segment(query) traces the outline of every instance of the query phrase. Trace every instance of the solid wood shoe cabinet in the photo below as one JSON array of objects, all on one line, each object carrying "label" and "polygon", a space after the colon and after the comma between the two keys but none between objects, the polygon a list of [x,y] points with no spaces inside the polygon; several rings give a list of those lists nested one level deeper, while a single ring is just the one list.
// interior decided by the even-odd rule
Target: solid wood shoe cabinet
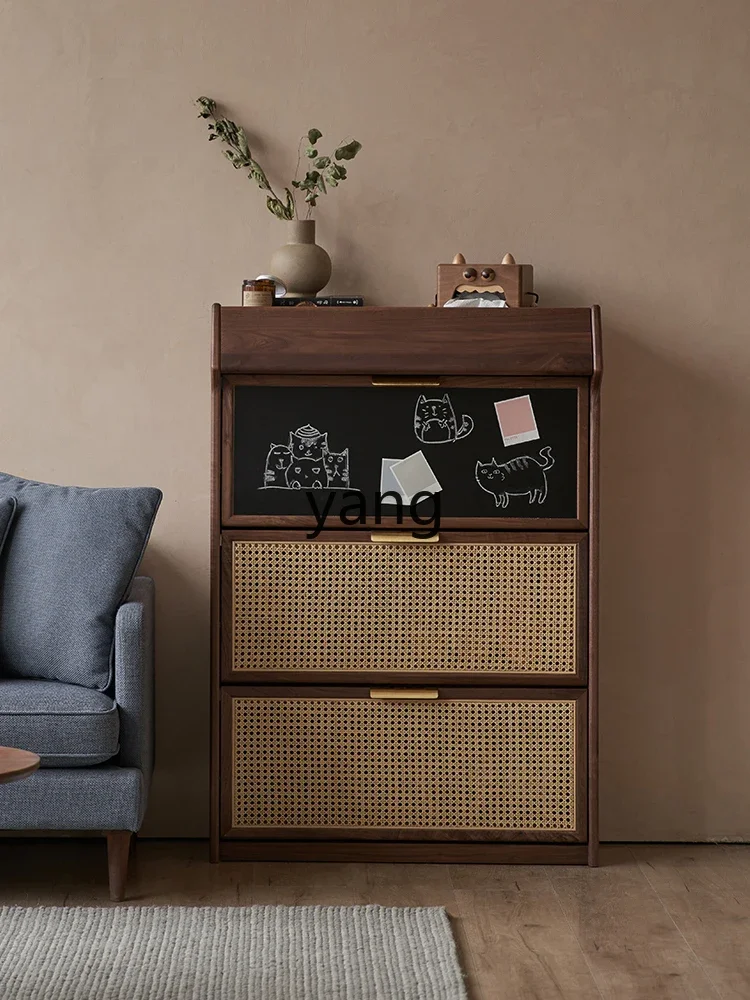
[{"label": "solid wood shoe cabinet", "polygon": [[211,541],[212,593],[212,859],[597,863],[597,576],[599,392],[601,357],[599,309],[250,308],[214,306],[212,359],[213,429]]}]

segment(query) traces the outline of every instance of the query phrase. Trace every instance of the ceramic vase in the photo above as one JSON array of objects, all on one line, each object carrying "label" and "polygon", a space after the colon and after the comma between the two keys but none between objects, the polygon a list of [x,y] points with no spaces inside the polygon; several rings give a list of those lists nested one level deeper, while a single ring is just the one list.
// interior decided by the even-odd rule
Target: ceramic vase
[{"label": "ceramic vase", "polygon": [[270,262],[270,271],[284,281],[287,289],[287,297],[313,297],[325,287],[330,279],[332,271],[331,260],[326,251],[315,243],[315,220],[293,220],[282,224],[287,228],[287,242],[272,254]]}]

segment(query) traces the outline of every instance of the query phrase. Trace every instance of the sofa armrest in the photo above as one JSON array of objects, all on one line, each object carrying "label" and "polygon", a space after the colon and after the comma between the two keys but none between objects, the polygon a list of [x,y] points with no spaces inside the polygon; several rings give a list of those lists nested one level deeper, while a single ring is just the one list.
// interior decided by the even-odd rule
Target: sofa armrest
[{"label": "sofa armrest", "polygon": [[114,695],[120,711],[120,746],[119,763],[123,766],[138,768],[142,771],[147,788],[153,768],[154,746],[154,583],[149,577],[136,577],[126,600],[117,611],[115,626],[114,661]]}]

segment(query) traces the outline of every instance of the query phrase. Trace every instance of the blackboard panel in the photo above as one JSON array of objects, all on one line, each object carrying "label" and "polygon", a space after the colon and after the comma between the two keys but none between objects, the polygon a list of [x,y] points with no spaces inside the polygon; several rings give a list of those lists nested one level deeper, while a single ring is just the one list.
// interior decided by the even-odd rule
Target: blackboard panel
[{"label": "blackboard panel", "polygon": [[[380,488],[382,458],[401,459],[421,450],[441,485],[441,518],[577,518],[578,394],[577,388],[466,388],[275,386],[239,385],[234,386],[234,452],[233,515],[312,516],[307,490],[312,489],[320,509],[329,497],[329,482],[339,483],[329,515],[333,518],[354,498],[344,496],[346,480],[339,473],[348,456],[348,489],[364,493],[368,515],[374,513],[374,499]],[[529,394],[540,439],[505,446],[494,406],[495,402]],[[418,407],[423,420],[420,440],[415,429],[415,412],[421,396],[428,402]],[[488,468],[479,475],[492,492],[485,491],[477,482],[477,462]],[[299,489],[288,488],[289,481],[299,483]],[[436,438],[452,438],[437,444]],[[443,404],[447,394],[450,409]]]}]

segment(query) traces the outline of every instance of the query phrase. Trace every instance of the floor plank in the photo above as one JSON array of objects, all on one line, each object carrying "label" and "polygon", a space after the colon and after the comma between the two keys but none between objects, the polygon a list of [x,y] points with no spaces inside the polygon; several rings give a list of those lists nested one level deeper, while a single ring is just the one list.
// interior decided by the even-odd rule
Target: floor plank
[{"label": "floor plank", "polygon": [[596,869],[574,868],[547,869],[564,912],[588,961],[603,998],[610,1000],[707,1000],[719,996],[694,952],[676,926],[655,891],[646,879],[632,853],[627,847],[609,847],[602,850],[602,867]]},{"label": "floor plank", "polygon": [[[235,863],[209,864],[206,843],[193,841],[141,841],[131,865],[127,905],[366,904],[444,906],[451,917],[472,1000],[733,1000],[750,996],[750,847],[730,846],[641,845],[604,847],[601,868],[540,866]],[[104,840],[3,840],[0,846],[0,905],[109,905]]]},{"label": "floor plank", "polygon": [[499,1000],[558,1000],[565,997],[574,1000],[598,1000],[601,996],[584,955],[564,915],[546,870],[521,866],[449,866],[456,897],[456,930],[462,953],[466,955],[469,986],[478,997],[493,997]]},{"label": "floor plank", "polygon": [[[740,844],[725,844],[719,845],[727,863],[728,868],[736,879],[743,884],[750,890],[750,845]],[[702,849],[705,845],[693,845]]]},{"label": "floor plank", "polygon": [[669,845],[665,846],[638,845],[632,848],[641,870],[705,970],[721,997],[730,1000],[746,1000],[750,995],[750,883],[747,877],[747,848],[735,859],[720,846]]}]

